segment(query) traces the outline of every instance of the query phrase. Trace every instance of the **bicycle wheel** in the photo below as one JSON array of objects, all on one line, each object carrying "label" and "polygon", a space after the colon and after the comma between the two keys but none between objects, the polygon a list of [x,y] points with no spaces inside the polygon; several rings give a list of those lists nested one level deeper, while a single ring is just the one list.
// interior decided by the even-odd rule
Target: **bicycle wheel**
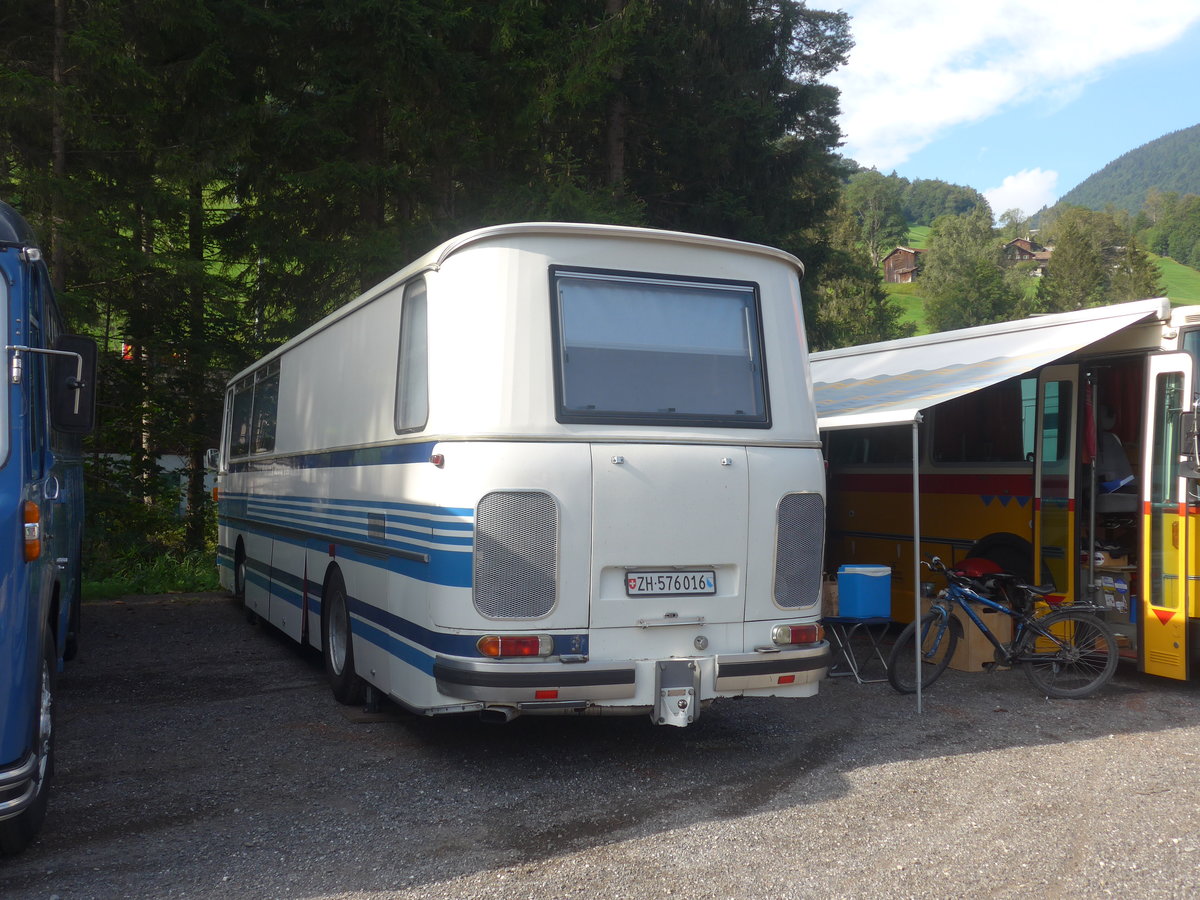
[{"label": "bicycle wheel", "polygon": [[[944,672],[954,652],[958,637],[957,622],[944,610],[936,607],[920,619],[921,651],[921,688],[929,687]],[[888,662],[888,679],[893,688],[900,693],[914,693],[917,688],[917,663],[915,646],[918,622],[912,622],[904,628],[891,651]]]},{"label": "bicycle wheel", "polygon": [[1053,635],[1052,639],[1029,630],[1023,644],[1020,659],[1029,680],[1049,697],[1075,699],[1089,696],[1110,680],[1116,669],[1118,658],[1117,642],[1109,626],[1091,613],[1080,610],[1062,609],[1037,620],[1038,624]]}]

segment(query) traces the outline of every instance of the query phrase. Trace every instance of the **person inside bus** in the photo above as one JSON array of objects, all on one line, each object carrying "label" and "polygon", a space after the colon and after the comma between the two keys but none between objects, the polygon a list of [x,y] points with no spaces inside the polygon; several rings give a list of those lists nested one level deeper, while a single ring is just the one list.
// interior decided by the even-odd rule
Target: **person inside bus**
[{"label": "person inside bus", "polygon": [[1116,415],[1109,406],[1101,406],[1099,419],[1100,433],[1097,440],[1097,451],[1095,465],[1095,475],[1097,483],[1097,510],[1101,512],[1126,512],[1135,510],[1137,503],[1136,489],[1131,464],[1119,437],[1113,432],[1116,422]]}]

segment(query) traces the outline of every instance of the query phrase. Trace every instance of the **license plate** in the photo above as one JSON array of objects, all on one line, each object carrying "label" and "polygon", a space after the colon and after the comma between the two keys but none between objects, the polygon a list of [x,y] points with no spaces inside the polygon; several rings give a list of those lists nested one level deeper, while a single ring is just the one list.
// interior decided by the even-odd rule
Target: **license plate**
[{"label": "license plate", "polygon": [[626,596],[664,596],[715,595],[716,591],[714,571],[660,571],[626,572]]}]

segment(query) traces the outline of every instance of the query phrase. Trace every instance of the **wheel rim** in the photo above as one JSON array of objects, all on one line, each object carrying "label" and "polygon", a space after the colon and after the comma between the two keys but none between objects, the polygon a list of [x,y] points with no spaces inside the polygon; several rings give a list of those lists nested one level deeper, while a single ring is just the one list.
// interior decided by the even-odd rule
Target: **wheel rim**
[{"label": "wheel rim", "polygon": [[[1058,647],[1042,647],[1038,653],[1038,638],[1032,636],[1029,645],[1035,651],[1026,659],[1027,672],[1038,687],[1062,696],[1082,696],[1106,682],[1115,668],[1115,653],[1109,637],[1086,619],[1065,617],[1047,626],[1057,633]],[[1043,637],[1042,644],[1050,644]]]},{"label": "wheel rim", "polygon": [[335,591],[330,600],[329,637],[329,648],[330,662],[334,672],[339,675],[344,671],[347,653],[348,625],[344,595],[339,591]]},{"label": "wheel rim", "polygon": [[246,567],[246,563],[244,558],[239,558],[235,567],[235,594],[240,597],[244,597],[245,591]]}]

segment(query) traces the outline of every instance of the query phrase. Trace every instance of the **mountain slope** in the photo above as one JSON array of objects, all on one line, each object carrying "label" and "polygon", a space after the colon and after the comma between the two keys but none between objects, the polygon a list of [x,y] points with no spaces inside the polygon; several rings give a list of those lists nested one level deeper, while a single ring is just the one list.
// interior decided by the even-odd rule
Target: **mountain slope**
[{"label": "mountain slope", "polygon": [[1060,198],[1059,202],[1100,210],[1110,205],[1135,213],[1140,209],[1150,188],[1168,192],[1200,194],[1200,124],[1170,133],[1122,155],[1083,181]]}]

